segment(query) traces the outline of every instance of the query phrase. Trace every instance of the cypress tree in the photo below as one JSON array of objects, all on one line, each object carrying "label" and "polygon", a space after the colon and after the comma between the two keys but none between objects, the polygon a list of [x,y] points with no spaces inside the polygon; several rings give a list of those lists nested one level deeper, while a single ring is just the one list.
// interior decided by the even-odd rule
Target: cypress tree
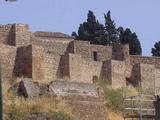
[{"label": "cypress tree", "polygon": [[130,54],[133,55],[142,55],[142,51],[140,42],[135,32],[134,34],[133,32],[131,42],[129,43],[130,49]]},{"label": "cypress tree", "polygon": [[129,44],[130,51],[130,55],[141,55],[142,53],[141,45],[139,40],[136,34],[137,33],[132,33],[130,29],[128,27],[125,31],[121,26],[119,29],[118,27],[119,35],[120,43],[123,44]]},{"label": "cypress tree", "polygon": [[89,35],[87,31],[84,26],[84,24],[80,24],[78,32],[78,39],[81,40],[85,40],[83,41],[89,40],[88,37],[89,39]]},{"label": "cypress tree", "polygon": [[107,44],[118,43],[119,43],[118,34],[118,32],[116,28],[116,24],[114,22],[111,18],[111,12],[109,11],[108,10],[107,14],[104,14],[105,22],[105,31],[107,36],[107,40],[109,43]]},{"label": "cypress tree", "polygon": [[87,17],[87,22],[83,22],[83,24],[80,24],[78,32],[78,38],[79,40],[90,41],[91,44],[104,44],[103,40],[105,40],[105,37],[104,26],[97,21],[99,20],[96,20],[96,18],[93,12],[91,11],[89,11]]},{"label": "cypress tree", "polygon": [[154,45],[154,49],[153,47],[151,52],[153,56],[160,56],[160,40],[158,43],[157,41]]}]

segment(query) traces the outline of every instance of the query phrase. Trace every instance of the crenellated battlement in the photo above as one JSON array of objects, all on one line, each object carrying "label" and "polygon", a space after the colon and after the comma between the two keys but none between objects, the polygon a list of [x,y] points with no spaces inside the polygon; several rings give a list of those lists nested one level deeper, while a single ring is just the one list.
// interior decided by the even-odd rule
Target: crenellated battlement
[{"label": "crenellated battlement", "polygon": [[4,25],[0,24],[0,32],[9,32],[13,25],[11,24]]},{"label": "crenellated battlement", "polygon": [[74,39],[74,37],[70,36],[69,35],[58,32],[48,32],[42,31],[38,31],[33,34],[37,37],[48,38],[63,38],[70,39]]}]

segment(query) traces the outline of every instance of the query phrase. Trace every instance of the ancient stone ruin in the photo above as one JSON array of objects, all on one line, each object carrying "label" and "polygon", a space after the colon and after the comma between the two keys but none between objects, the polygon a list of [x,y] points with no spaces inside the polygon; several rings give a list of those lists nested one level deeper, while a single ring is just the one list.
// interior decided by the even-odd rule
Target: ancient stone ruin
[{"label": "ancient stone ruin", "polygon": [[0,59],[2,66],[2,80],[10,80],[14,77],[18,77],[21,76],[34,79],[33,81],[45,83],[59,79],[63,79],[69,82],[88,83],[93,83],[95,79],[102,79],[109,83],[114,88],[130,85],[137,86],[140,80],[142,88],[152,88],[160,86],[160,57],[151,57],[135,56],[129,55],[129,45],[124,45],[116,44],[112,46],[94,45],[86,41],[74,40],[74,38],[68,35],[62,33],[46,32],[38,32],[32,33],[28,31],[29,27],[25,24],[10,24],[6,25],[0,25]]},{"label": "ancient stone ruin", "polygon": [[[144,91],[148,90],[155,93],[155,88],[158,88],[160,85],[160,57],[151,57],[135,56],[129,55],[129,45],[125,45],[115,44],[111,46],[95,45],[91,44],[86,41],[76,40],[72,37],[68,35],[62,33],[52,32],[35,32],[33,33],[29,32],[29,26],[25,24],[9,24],[7,25],[0,25],[0,63],[2,67],[2,81],[12,80],[17,77],[31,78],[33,82],[44,83],[49,83],[52,81],[63,80],[68,82],[66,83],[54,83],[59,85],[60,88],[55,87],[55,91],[62,91],[59,89],[67,84],[71,86],[77,86],[78,83],[82,88],[75,88],[74,90],[78,90],[74,93],[79,93],[83,97],[86,90],[87,92],[91,91],[92,92],[87,94],[91,97],[99,93],[92,88],[92,83],[97,80],[104,80],[114,88],[119,88],[123,86],[130,86],[134,87],[141,86]],[[97,99],[95,99],[93,105],[90,105],[92,108],[96,101],[99,110],[102,104],[98,105]],[[75,103],[75,105],[82,107],[81,102]],[[97,118],[94,120],[104,120],[104,118],[98,119]],[[56,93],[61,96],[64,93]],[[79,84],[87,84],[87,86],[83,85],[82,86]],[[90,101],[89,99],[84,101]],[[52,87],[55,85],[53,83]],[[81,90],[84,89],[85,91]],[[89,103],[92,104],[92,102]]]}]

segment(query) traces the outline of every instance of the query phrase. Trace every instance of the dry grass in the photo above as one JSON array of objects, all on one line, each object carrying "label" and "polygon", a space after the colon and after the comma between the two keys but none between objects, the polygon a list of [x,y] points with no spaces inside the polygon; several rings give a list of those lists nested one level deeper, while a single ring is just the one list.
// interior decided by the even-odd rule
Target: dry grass
[{"label": "dry grass", "polygon": [[22,97],[19,97],[13,93],[8,91],[9,86],[10,87],[9,83],[5,82],[3,84],[3,94],[4,98],[3,99],[4,109],[4,113],[6,116],[12,112],[15,112],[12,114],[16,115],[16,114],[20,117],[27,115],[25,114],[40,113],[46,113],[51,114],[55,112],[62,112],[66,114],[71,118],[73,117],[72,112],[72,108],[66,104],[63,100],[57,100],[49,96],[43,96],[36,99],[26,99]]},{"label": "dry grass", "polygon": [[108,120],[124,120],[124,119],[121,114],[116,113],[109,111],[107,112]]}]

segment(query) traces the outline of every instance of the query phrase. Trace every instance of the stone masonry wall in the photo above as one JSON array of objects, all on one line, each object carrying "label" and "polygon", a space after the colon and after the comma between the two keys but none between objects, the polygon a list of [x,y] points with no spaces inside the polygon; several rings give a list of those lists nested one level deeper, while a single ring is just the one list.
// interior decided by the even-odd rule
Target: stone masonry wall
[{"label": "stone masonry wall", "polygon": [[[6,55],[14,51],[17,47],[16,58],[14,58],[15,54],[10,58],[13,63],[14,59],[16,64],[12,63],[5,63],[6,66],[9,66],[6,64],[12,64],[12,67],[14,67],[14,75],[30,77],[33,77],[33,80],[38,81],[45,81],[47,82],[55,80],[59,78],[67,78],[67,77],[71,79],[71,81],[92,83],[93,77],[109,80],[107,81],[114,86],[118,82],[120,86],[126,82],[126,79],[135,84],[133,85],[138,85],[138,80],[145,79],[147,80],[143,84],[149,85],[148,77],[151,80],[153,76],[152,73],[148,75],[147,73],[143,71],[140,63],[147,65],[144,67],[148,68],[148,64],[156,66],[155,74],[155,78],[156,84],[160,84],[159,79],[160,59],[159,57],[153,57],[131,56],[129,54],[129,45],[124,45],[114,44],[113,46],[109,46],[95,45],[91,44],[87,41],[73,40],[73,38],[68,35],[61,33],[45,32],[41,32],[31,33],[28,31],[29,27],[25,24],[10,24],[6,25],[0,25],[0,43],[7,45],[9,48],[8,52],[1,59],[7,59]],[[11,48],[10,46],[16,46]],[[3,69],[8,69],[7,67]],[[3,51],[0,52],[3,54]],[[10,52],[10,48],[12,49]]]},{"label": "stone masonry wall", "polygon": [[130,58],[131,64],[142,63],[146,64],[150,64],[154,65],[158,68],[160,68],[160,57],[151,57],[137,56],[132,56],[134,55],[130,56]]},{"label": "stone masonry wall", "polygon": [[31,44],[30,41],[30,32],[27,30],[29,29],[28,25],[24,24],[9,24],[5,25],[1,25],[0,28],[0,43],[8,44],[9,45],[18,47],[22,46],[26,46]]},{"label": "stone masonry wall", "polygon": [[93,53],[96,52],[97,52],[97,61],[104,61],[108,60],[112,58],[112,46],[108,46],[98,45],[90,45],[91,52],[92,60],[94,60],[94,56]]},{"label": "stone masonry wall", "polygon": [[69,39],[74,39],[74,37],[68,35],[63,33],[57,32],[50,32],[42,31],[38,31],[34,33],[35,36],[41,38],[56,38]]},{"label": "stone masonry wall", "polygon": [[44,80],[44,73],[42,68],[44,59],[44,48],[42,46],[32,45],[32,75],[33,81],[38,81],[36,82],[40,81],[39,82]]},{"label": "stone masonry wall", "polygon": [[94,52],[96,52],[97,56],[97,61],[104,61],[112,58],[112,46],[95,45],[88,43],[90,42],[85,41],[75,40],[74,43],[74,52],[73,52],[74,54],[78,54],[82,56],[83,58],[91,60],[95,61],[94,60]]},{"label": "stone masonry wall", "polygon": [[129,45],[128,44],[124,45],[117,44],[113,44],[112,55],[112,59],[117,60],[122,60],[120,61],[126,60],[124,61],[129,62],[130,57],[129,54]]},{"label": "stone masonry wall", "polygon": [[69,71],[70,69],[69,73],[70,71],[69,76],[71,81],[79,82],[88,83],[92,83],[93,81],[93,76],[98,76],[96,77],[100,78],[102,65],[102,62],[98,62],[94,61],[86,60],[79,55],[71,54],[69,54]]},{"label": "stone masonry wall", "polygon": [[60,72],[60,62],[61,56],[54,56],[45,54],[44,57],[45,57],[43,63],[41,70],[42,69],[43,69],[44,75],[44,82],[49,82],[55,80],[57,80],[59,76]]},{"label": "stone masonry wall", "polygon": [[77,119],[82,120],[106,120],[106,114],[104,98],[103,93],[98,87],[92,84],[80,83],[73,82],[59,81],[53,81],[49,87],[50,94],[59,97],[64,97],[67,102],[68,103],[72,106],[73,110],[73,114],[75,115]]},{"label": "stone masonry wall", "polygon": [[54,39],[42,38],[44,39],[40,38],[35,38],[33,35],[31,39],[32,40],[32,44],[34,45],[41,46],[44,48],[44,52],[47,52],[45,53],[56,55],[54,54],[58,55],[62,55],[66,54],[69,49],[69,43],[72,41],[70,40],[66,40],[68,41],[64,40],[61,40],[61,38],[56,38],[53,40]]},{"label": "stone masonry wall", "polygon": [[6,25],[0,25],[0,43],[12,45],[15,45],[14,36],[15,38],[14,33],[13,25],[12,24],[8,24]]},{"label": "stone masonry wall", "polygon": [[16,47],[26,46],[31,44],[30,36],[30,32],[28,31],[29,27],[27,24],[14,24],[13,26],[14,30],[15,34],[14,32],[15,36],[15,43]]},{"label": "stone masonry wall", "polygon": [[33,53],[32,51],[33,59],[32,57],[33,61],[32,59],[33,63],[32,61],[33,80],[38,82],[47,83],[51,82],[52,81],[57,79],[60,73],[60,62],[61,56],[57,55],[53,55],[55,56],[45,53],[45,51],[43,47],[37,46],[34,45],[33,48]]},{"label": "stone masonry wall", "polygon": [[91,60],[92,59],[90,47],[90,43],[86,41],[82,41],[76,40],[74,42],[74,51],[73,49],[74,53],[74,54],[78,54],[82,56],[83,58]]},{"label": "stone masonry wall", "polygon": [[3,45],[5,44],[0,44],[0,61],[2,69],[2,79],[5,80],[11,80],[13,77],[13,71],[15,63],[16,52],[16,48],[11,46]]},{"label": "stone masonry wall", "polygon": [[104,61],[102,67],[100,79],[105,80],[107,84],[111,85],[112,84],[112,80],[111,69],[111,60],[106,60],[108,61]]},{"label": "stone masonry wall", "polygon": [[111,60],[111,73],[112,81],[111,79],[112,83],[112,87],[115,88],[119,88],[126,85],[126,81],[125,74],[124,75],[126,67],[125,64],[125,63],[126,62],[122,61]]},{"label": "stone masonry wall", "polygon": [[[61,72],[65,72],[65,65],[63,64],[67,59],[64,58],[64,56],[68,53],[69,49],[69,45],[71,40],[70,39],[66,40],[59,40],[62,38],[57,38],[53,40],[54,39],[44,38],[35,38],[33,35],[31,38],[33,46],[34,46],[33,51],[33,75],[33,80],[44,82],[48,82],[58,79],[56,78],[65,77],[63,76],[67,75]],[[36,66],[35,64],[36,62]],[[66,72],[68,72],[67,70]]]},{"label": "stone masonry wall", "polygon": [[141,84],[143,91],[144,91],[148,93],[154,93],[155,83],[155,74],[156,70],[155,72],[155,66],[153,65],[145,64],[141,63],[140,66],[140,76],[141,74],[140,78],[141,76],[140,82],[141,80]]},{"label": "stone masonry wall", "polygon": [[17,76],[21,76],[25,77],[32,78],[32,46],[30,45],[26,46],[20,47],[17,48],[16,57],[14,70],[14,74]]},{"label": "stone masonry wall", "polygon": [[155,72],[156,72],[155,77],[155,84],[156,92],[160,94],[160,69],[156,69]]},{"label": "stone masonry wall", "polygon": [[61,64],[61,55],[55,54],[54,55],[50,53],[46,53],[46,51],[44,47],[42,46],[33,45],[32,48],[33,48],[32,55],[32,72],[33,80],[36,81],[49,83],[48,82],[58,79],[61,74],[60,71],[61,66],[60,62]]}]

